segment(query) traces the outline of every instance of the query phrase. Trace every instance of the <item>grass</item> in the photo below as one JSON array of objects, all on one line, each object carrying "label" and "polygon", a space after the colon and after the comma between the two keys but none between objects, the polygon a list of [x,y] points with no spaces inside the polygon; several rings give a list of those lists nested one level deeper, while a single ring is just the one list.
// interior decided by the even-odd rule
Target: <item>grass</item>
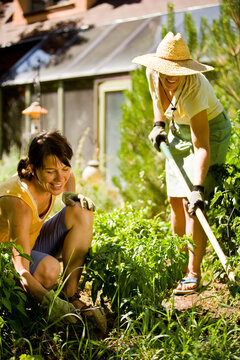
[{"label": "grass", "polygon": [[[143,360],[162,359],[217,359],[221,360],[232,359],[240,359],[239,350],[239,324],[232,320],[221,317],[217,318],[213,318],[207,313],[200,313],[194,308],[183,313],[179,313],[173,309],[161,311],[147,309],[134,321],[127,317],[115,319],[119,324],[113,328],[109,336],[103,339],[94,337],[94,333],[89,328],[85,329],[85,336],[83,336],[82,328],[78,326],[68,326],[58,329],[55,328],[50,331],[42,330],[42,335],[26,338],[19,338],[14,347],[15,356],[1,358],[14,360],[20,358],[20,354],[26,354],[30,355],[29,359],[89,359],[87,360],[96,359],[109,360],[122,359],[139,359]],[[149,327],[149,315],[155,326]]]}]

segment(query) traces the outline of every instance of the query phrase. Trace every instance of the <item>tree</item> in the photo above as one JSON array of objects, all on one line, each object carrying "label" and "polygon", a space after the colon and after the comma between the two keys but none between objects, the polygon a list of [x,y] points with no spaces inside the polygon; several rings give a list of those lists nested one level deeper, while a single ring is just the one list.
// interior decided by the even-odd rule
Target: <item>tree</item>
[{"label": "tree", "polygon": [[210,26],[205,18],[201,18],[201,26],[199,36],[197,38],[197,30],[195,26],[194,21],[190,13],[185,13],[185,31],[188,45],[190,49],[192,57],[199,61],[208,62],[215,67],[215,71],[206,75],[211,79],[215,92],[227,111],[230,117],[236,118],[237,111],[240,107],[240,4],[239,0],[223,0],[221,5],[220,16],[217,20],[216,18]]},{"label": "tree", "polygon": [[163,170],[164,168],[164,160],[163,155],[155,150],[148,139],[148,135],[152,129],[153,123],[153,113],[152,102],[146,79],[145,68],[141,68],[132,72],[132,82],[133,92],[126,91],[126,102],[122,108],[122,118],[120,126],[121,140],[121,145],[118,154],[120,161],[119,167],[121,174],[121,180],[115,177],[113,180],[120,190],[121,194],[126,201],[133,202],[141,202],[145,205],[153,205],[152,214],[164,210],[166,206],[165,203],[166,197],[165,182]]},{"label": "tree", "polygon": [[228,112],[230,115],[236,115],[236,111],[240,108],[240,9],[239,0],[224,0],[221,6],[221,15],[219,19],[214,21],[210,29],[210,33],[212,34],[210,47],[209,48],[209,53],[216,66],[217,76],[215,82],[214,80],[216,90],[222,102],[224,101],[228,106]]}]

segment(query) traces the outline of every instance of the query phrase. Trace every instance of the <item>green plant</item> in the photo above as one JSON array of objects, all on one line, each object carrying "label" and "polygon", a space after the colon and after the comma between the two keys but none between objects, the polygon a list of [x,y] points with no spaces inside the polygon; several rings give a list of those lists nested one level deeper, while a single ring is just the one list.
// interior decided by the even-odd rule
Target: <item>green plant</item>
[{"label": "green plant", "polygon": [[[230,148],[225,165],[215,167],[213,170],[216,177],[221,180],[219,182],[220,185],[215,189],[215,193],[209,207],[208,214],[209,221],[213,227],[215,235],[234,270],[237,277],[240,275],[240,269],[239,265],[240,259],[240,180],[240,168],[239,164],[240,146],[240,130],[235,127],[234,126],[231,138]],[[211,264],[211,268],[215,272],[216,276],[224,277],[226,276],[215,253],[210,252],[208,258]],[[238,113],[238,119],[236,119],[235,123],[239,122],[240,118],[240,110]]]},{"label": "green plant", "polygon": [[20,278],[13,265],[11,259],[13,246],[19,251],[19,256],[25,256],[22,251],[21,247],[15,245],[14,243],[7,242],[5,243],[0,243],[0,271],[1,275],[0,280],[0,332],[1,336],[0,349],[0,354],[4,352],[5,347],[8,347],[8,343],[12,336],[21,336],[23,333],[25,325],[29,325],[29,319],[25,309],[27,301],[27,296],[18,284]]},{"label": "green plant", "polygon": [[122,108],[122,118],[120,126],[121,140],[121,144],[118,156],[120,161],[119,165],[120,177],[113,179],[114,183],[119,189],[121,195],[125,201],[134,203],[136,207],[152,204],[151,213],[154,215],[160,212],[165,219],[166,202],[165,179],[163,171],[164,167],[164,157],[154,149],[148,138],[148,135],[152,129],[153,123],[153,115],[152,102],[145,74],[145,67],[132,72],[132,82],[133,92],[126,91],[126,102]]},{"label": "green plant", "polygon": [[240,32],[240,23],[239,0],[222,0],[219,18],[214,20],[210,25],[205,18],[201,18],[200,34],[197,38],[197,29],[190,13],[185,13],[185,29],[188,45],[191,51],[191,55],[198,60],[206,59],[215,67],[215,71],[206,76],[210,78],[217,96],[231,117],[235,116],[240,104],[240,83],[239,79],[240,71],[240,54],[239,50]]},{"label": "green plant", "polygon": [[217,77],[214,81],[215,85],[215,90],[231,116],[239,109],[240,103],[240,82],[239,78],[240,72],[240,55],[239,51],[240,29],[239,2],[234,0],[223,0],[221,7],[221,14],[219,19],[215,20],[210,28],[211,36],[211,40],[209,48],[209,55],[214,62]]},{"label": "green plant", "polygon": [[116,209],[111,213],[102,214],[98,213],[95,218],[94,235],[93,245],[89,255],[88,254],[86,273],[82,285],[83,289],[87,281],[91,281],[91,293],[93,301],[95,301],[100,291],[100,298],[103,306],[106,299],[110,302],[112,309],[116,312],[124,313],[131,310],[135,315],[141,313],[146,305],[159,306],[162,300],[180,277],[181,277],[183,268],[186,263],[186,254],[181,251],[176,251],[176,246],[182,247],[186,244],[187,239],[181,241],[177,237],[173,237],[170,232],[170,228],[169,224],[162,222],[159,218],[151,219],[147,217],[147,209],[136,210],[132,205],[128,205],[123,209]]}]

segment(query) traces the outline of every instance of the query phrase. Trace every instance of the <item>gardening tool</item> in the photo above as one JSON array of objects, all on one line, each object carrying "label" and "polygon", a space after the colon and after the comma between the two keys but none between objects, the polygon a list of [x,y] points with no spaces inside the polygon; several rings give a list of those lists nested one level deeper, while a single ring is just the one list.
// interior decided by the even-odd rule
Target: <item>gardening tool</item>
[{"label": "gardening tool", "polygon": [[[230,281],[235,282],[235,277],[233,272],[231,268],[227,263],[227,259],[220,246],[206,219],[201,209],[198,206],[196,210],[196,215],[206,234],[218,256],[227,274]],[[172,155],[166,142],[162,141],[160,144],[160,147],[168,162],[177,177],[185,192],[188,199],[190,201],[191,191],[187,183],[175,161]]]}]

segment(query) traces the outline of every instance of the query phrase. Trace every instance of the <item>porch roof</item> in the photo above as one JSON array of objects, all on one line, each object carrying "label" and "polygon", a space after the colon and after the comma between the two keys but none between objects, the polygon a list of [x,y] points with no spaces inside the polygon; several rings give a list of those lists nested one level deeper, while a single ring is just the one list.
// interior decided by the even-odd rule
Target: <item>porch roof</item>
[{"label": "porch roof", "polygon": [[[88,26],[73,30],[52,32],[44,37],[40,42],[17,62],[10,70],[7,74],[0,79],[1,86],[18,85],[32,83],[37,74],[40,65],[40,81],[43,82],[103,75],[125,73],[135,69],[136,65],[132,64],[132,60],[135,56],[150,52],[154,52],[161,39],[162,26],[167,24],[167,14],[156,14],[154,15],[140,18],[121,21],[116,21],[112,23],[99,26]],[[219,5],[200,7],[175,12],[175,26],[177,31],[184,33],[184,16],[185,12],[190,12],[195,21],[195,25],[199,30],[200,26],[201,17],[207,17],[209,23],[219,17]]]}]

